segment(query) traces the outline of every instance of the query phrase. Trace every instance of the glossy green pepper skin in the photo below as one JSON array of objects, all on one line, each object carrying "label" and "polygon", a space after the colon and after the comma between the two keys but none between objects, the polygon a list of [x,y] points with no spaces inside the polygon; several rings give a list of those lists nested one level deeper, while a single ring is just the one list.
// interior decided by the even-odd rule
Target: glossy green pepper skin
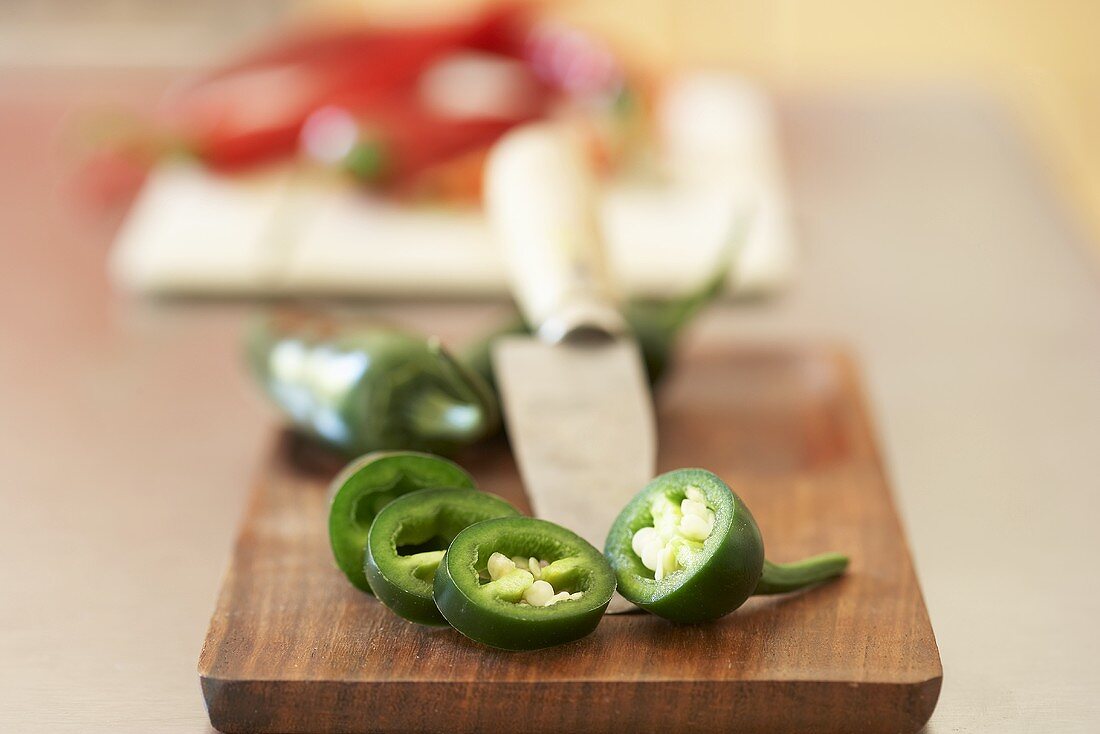
[{"label": "glossy green pepper skin", "polygon": [[[435,603],[446,620],[462,634],[485,645],[508,650],[534,650],[562,644],[582,638],[595,630],[615,590],[615,574],[600,552],[574,533],[547,521],[522,517],[488,520],[468,527],[454,538],[435,575],[434,588]],[[580,598],[542,607],[520,604],[523,590],[511,576],[489,581],[488,562],[493,553],[550,561],[542,571],[542,579],[553,585],[554,589],[582,593]]]},{"label": "glossy green pepper skin", "polygon": [[519,511],[502,498],[475,490],[435,488],[419,490],[399,497],[388,504],[378,513],[370,527],[366,548],[364,572],[367,580],[376,597],[396,614],[410,621],[427,625],[447,625],[446,621],[433,601],[433,584],[436,570],[453,538],[470,525],[488,519],[520,515]]},{"label": "glossy green pepper skin", "polygon": [[500,424],[499,410],[495,395],[479,376],[453,358],[437,341],[392,328],[298,314],[285,314],[253,323],[247,334],[247,358],[260,387],[300,431],[352,456],[378,450],[414,450],[447,455],[497,432]]},{"label": "glossy green pepper skin", "polygon": [[328,522],[330,543],[336,563],[353,585],[365,592],[372,593],[364,571],[366,550],[371,525],[380,511],[393,500],[412,492],[428,488],[476,489],[474,481],[461,467],[441,457],[413,452],[376,452],[351,462],[330,484],[331,503]]},{"label": "glossy green pepper skin", "polygon": [[[848,558],[832,552],[791,564],[774,564],[765,560],[763,542],[757,525],[746,505],[717,475],[702,469],[681,469],[661,475],[648,484],[622,511],[611,528],[606,543],[605,554],[616,573],[619,592],[628,600],[649,612],[676,622],[695,623],[715,620],[735,610],[754,594],[784,593],[822,582],[844,573]],[[676,505],[685,500],[687,487],[695,487],[704,494],[707,507],[714,512],[713,528],[698,550],[691,554],[683,567],[658,580],[633,549],[632,540],[636,531],[654,524],[653,507],[661,494]]]}]

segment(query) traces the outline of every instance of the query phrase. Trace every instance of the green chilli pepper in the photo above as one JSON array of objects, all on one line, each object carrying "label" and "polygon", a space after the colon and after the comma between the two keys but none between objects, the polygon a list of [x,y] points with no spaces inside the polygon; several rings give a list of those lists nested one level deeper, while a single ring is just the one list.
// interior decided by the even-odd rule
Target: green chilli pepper
[{"label": "green chilli pepper", "polygon": [[508,650],[533,650],[570,642],[588,635],[596,628],[615,590],[615,574],[599,551],[574,533],[550,522],[528,518],[505,518],[482,521],[463,530],[454,538],[435,574],[434,600],[443,617],[459,632],[480,643]]},{"label": "green chilli pepper", "polygon": [[[623,312],[628,325],[639,344],[650,383],[656,385],[669,370],[679,335],[704,307],[711,303],[723,292],[729,271],[728,256],[711,276],[695,289],[681,297],[668,300],[632,300],[625,305]],[[494,340],[501,336],[532,333],[529,325],[517,315],[507,323],[467,347],[462,354],[462,361],[489,385],[495,387],[491,356],[491,346]]]},{"label": "green chilli pepper", "polygon": [[375,452],[352,462],[331,483],[332,497],[329,516],[329,538],[336,563],[355,587],[367,592],[372,592],[364,571],[366,548],[371,525],[382,508],[397,498],[417,490],[435,488],[475,489],[474,481],[461,467],[440,457],[412,452]]},{"label": "green chilli pepper", "polygon": [[353,456],[375,450],[415,450],[449,454],[498,431],[499,411],[494,393],[479,376],[452,357],[437,341],[392,328],[311,316],[286,314],[256,323],[248,332],[247,349],[249,363],[263,390],[299,430]]},{"label": "green chilli pepper", "polygon": [[724,290],[729,270],[729,263],[723,263],[715,272],[695,289],[679,298],[668,300],[633,300],[627,303],[624,309],[624,316],[639,345],[651,384],[658,383],[670,368],[678,339],[683,330],[703,309],[721,295]]},{"label": "green chilli pepper", "polygon": [[630,601],[649,612],[677,622],[703,622],[720,618],[742,605],[750,595],[784,593],[825,581],[843,573],[848,563],[848,557],[831,552],[789,564],[776,564],[765,560],[763,543],[757,524],[742,500],[717,475],[702,469],[681,469],[656,477],[623,509],[610,530],[604,552],[616,572],[619,592]]},{"label": "green chilli pepper", "polygon": [[500,497],[475,490],[457,489],[424,489],[407,494],[392,501],[379,512],[371,525],[367,540],[364,572],[371,589],[377,598],[398,615],[413,622],[430,625],[447,625],[446,621],[435,605],[433,598],[433,583],[437,568],[453,538],[471,524],[494,518],[519,515],[519,511]]}]

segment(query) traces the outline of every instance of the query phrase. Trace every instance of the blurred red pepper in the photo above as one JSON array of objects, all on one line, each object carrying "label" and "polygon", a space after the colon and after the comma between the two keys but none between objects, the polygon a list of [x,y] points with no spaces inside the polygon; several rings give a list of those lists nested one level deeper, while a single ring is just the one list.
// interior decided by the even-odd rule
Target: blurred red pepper
[{"label": "blurred red pepper", "polygon": [[550,114],[566,117],[587,133],[596,159],[608,166],[626,142],[622,114],[606,114],[626,97],[623,69],[602,41],[558,22],[533,19],[533,6],[506,2],[461,21],[432,25],[316,30],[281,38],[188,86],[166,100],[160,127],[123,122],[86,162],[86,188],[98,198],[122,198],[139,184],[144,170],[169,153],[188,153],[219,170],[233,170],[303,154],[323,164],[340,166],[365,183],[403,197],[431,196],[452,200],[476,198],[479,192],[481,162],[494,141],[512,125]]},{"label": "blurred red pepper", "polygon": [[362,181],[396,189],[409,189],[426,170],[470,151],[487,147],[511,127],[534,117],[455,119],[437,116],[420,108],[395,107],[379,111],[365,120],[362,136],[345,161],[345,165]]},{"label": "blurred red pepper", "polygon": [[[294,153],[302,126],[311,113],[327,105],[339,105],[357,116],[373,115],[379,108],[388,107],[386,112],[377,114],[398,129],[411,125],[426,133],[424,121],[394,119],[394,110],[411,108],[403,104],[395,106],[392,98],[413,87],[420,73],[431,63],[459,49],[470,49],[513,55],[521,48],[525,22],[523,10],[514,4],[493,8],[470,20],[444,25],[401,28],[371,28],[320,32],[281,41],[211,75],[171,99],[166,110],[183,140],[201,159],[217,168],[238,168]],[[444,141],[439,150],[448,150],[450,144]]]}]

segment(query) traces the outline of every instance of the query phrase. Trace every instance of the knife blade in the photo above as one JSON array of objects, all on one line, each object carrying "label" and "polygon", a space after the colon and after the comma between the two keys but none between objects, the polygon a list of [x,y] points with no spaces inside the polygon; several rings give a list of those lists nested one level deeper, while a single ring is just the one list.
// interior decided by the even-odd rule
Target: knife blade
[{"label": "knife blade", "polygon": [[[638,345],[629,334],[619,309],[601,244],[594,203],[595,185],[579,143],[567,130],[552,123],[536,123],[513,130],[496,145],[486,165],[485,204],[495,235],[505,250],[514,297],[536,336],[502,338],[493,345],[492,358],[504,409],[505,425],[535,515],[565,525],[602,550],[609,529],[620,509],[654,476],[656,465],[656,434],[652,401]],[[617,595],[608,612],[627,611],[633,607]]]}]

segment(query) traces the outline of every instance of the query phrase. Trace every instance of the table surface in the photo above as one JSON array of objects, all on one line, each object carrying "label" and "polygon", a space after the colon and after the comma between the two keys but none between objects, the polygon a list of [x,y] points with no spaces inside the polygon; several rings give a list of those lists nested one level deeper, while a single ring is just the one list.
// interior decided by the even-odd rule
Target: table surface
[{"label": "table surface", "polygon": [[[964,91],[914,90],[907,94],[841,93],[783,99],[780,108],[793,197],[806,257],[795,291],[774,302],[714,309],[690,338],[746,341],[844,341],[858,353],[943,657],[945,687],[928,732],[1092,732],[1100,729],[1100,666],[1096,666],[1100,596],[1094,584],[1100,464],[1100,281],[1044,176],[1000,108]],[[140,303],[111,290],[104,273],[105,250],[120,217],[73,203],[65,141],[73,110],[106,97],[146,105],[167,82],[163,74],[7,72],[0,80],[0,215],[6,237],[0,253],[0,653],[0,729],[23,732],[207,732],[195,664],[248,486],[276,421],[240,370],[238,337],[243,304]],[[374,310],[457,341],[494,322],[499,304],[371,305]]]}]

